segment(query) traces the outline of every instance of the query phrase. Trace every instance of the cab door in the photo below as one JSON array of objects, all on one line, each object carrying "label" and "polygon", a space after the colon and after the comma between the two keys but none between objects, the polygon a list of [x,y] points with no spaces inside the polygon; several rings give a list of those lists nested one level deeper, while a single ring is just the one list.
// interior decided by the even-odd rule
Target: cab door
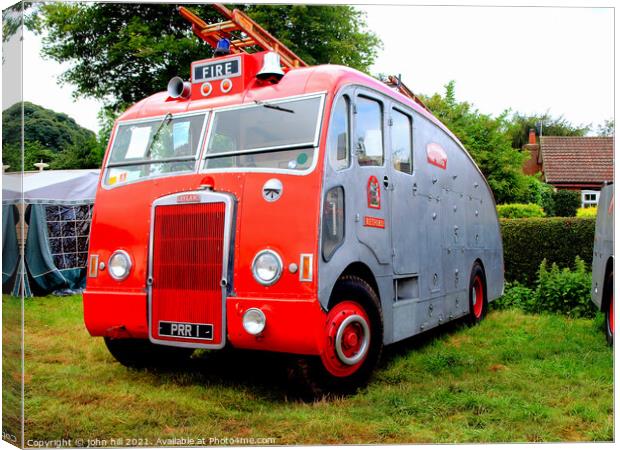
[{"label": "cab door", "polygon": [[388,196],[389,176],[386,167],[386,148],[385,127],[387,122],[384,102],[381,96],[359,88],[355,93],[354,106],[354,121],[353,148],[355,152],[357,169],[355,183],[360,187],[356,190],[357,196],[356,201],[358,214],[355,219],[358,240],[372,251],[380,264],[390,264],[392,256],[389,233],[389,200]]},{"label": "cab door", "polygon": [[390,196],[391,225],[390,229],[392,242],[393,264],[394,273],[398,275],[415,274],[419,273],[419,255],[421,251],[420,246],[423,236],[420,236],[420,197],[417,193],[418,189],[415,171],[413,165],[413,119],[412,115],[394,105],[390,107],[388,126],[389,170],[388,189]]}]

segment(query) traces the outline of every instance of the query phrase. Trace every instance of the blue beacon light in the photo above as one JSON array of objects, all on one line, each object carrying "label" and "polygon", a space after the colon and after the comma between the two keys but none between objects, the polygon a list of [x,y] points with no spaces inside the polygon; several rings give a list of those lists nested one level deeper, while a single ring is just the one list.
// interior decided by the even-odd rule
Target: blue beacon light
[{"label": "blue beacon light", "polygon": [[216,49],[214,51],[214,55],[215,57],[222,56],[230,54],[230,40],[226,38],[222,38],[218,40]]}]

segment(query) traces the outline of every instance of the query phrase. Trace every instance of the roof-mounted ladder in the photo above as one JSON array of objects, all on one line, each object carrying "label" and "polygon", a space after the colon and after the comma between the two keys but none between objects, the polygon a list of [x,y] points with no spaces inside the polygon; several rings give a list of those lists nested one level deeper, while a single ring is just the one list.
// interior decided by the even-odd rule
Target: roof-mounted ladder
[{"label": "roof-mounted ladder", "polygon": [[199,37],[208,43],[211,47],[216,48],[218,40],[222,38],[229,38],[234,31],[241,31],[246,36],[231,40],[231,52],[236,54],[246,50],[245,48],[255,46],[279,54],[283,65],[288,68],[308,66],[303,60],[244,13],[236,9],[232,11],[218,3],[212,5],[219,13],[229,20],[213,24],[208,24],[199,17],[181,5],[178,10],[181,15],[192,24],[192,30]]},{"label": "roof-mounted ladder", "polygon": [[[247,47],[259,47],[263,50],[277,53],[280,57],[282,65],[289,69],[308,66],[301,58],[244,13],[236,9],[231,11],[222,4],[215,3],[211,5],[223,16],[229,20],[213,24],[209,24],[185,7],[181,6],[177,9],[182,17],[191,23],[193,32],[215,49],[219,40],[223,38],[231,38],[233,32],[238,31],[243,33],[241,37],[230,40],[230,51],[234,54],[245,52]],[[430,112],[429,108],[397,77],[390,75],[383,82],[417,103],[426,110]]]}]

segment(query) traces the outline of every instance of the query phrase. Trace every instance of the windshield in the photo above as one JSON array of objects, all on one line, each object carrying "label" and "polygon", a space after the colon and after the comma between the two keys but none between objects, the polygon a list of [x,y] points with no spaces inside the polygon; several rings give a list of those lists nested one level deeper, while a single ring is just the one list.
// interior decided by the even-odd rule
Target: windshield
[{"label": "windshield", "polygon": [[166,174],[194,171],[206,115],[206,113],[188,116],[174,117],[169,114],[162,118],[136,123],[123,123],[119,124],[107,165],[105,184],[110,185],[134,181],[139,179]]},{"label": "windshield", "polygon": [[205,168],[210,169],[240,167],[245,168],[268,168],[298,170],[304,170],[311,167],[314,155],[314,149],[318,144],[319,114],[322,103],[321,95],[308,98],[291,100],[264,102],[257,101],[254,106],[220,111],[214,113],[213,124],[205,156]]}]

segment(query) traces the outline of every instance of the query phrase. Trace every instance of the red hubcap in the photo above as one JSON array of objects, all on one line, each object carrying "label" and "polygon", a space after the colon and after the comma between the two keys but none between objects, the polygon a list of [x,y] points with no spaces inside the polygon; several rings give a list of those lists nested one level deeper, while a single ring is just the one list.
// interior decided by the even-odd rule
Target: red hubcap
[{"label": "red hubcap", "polygon": [[484,300],[482,282],[479,276],[475,276],[471,294],[472,296],[473,313],[476,318],[480,318],[482,316]]},{"label": "red hubcap", "polygon": [[326,325],[323,347],[321,354],[321,359],[327,371],[331,374],[338,377],[344,377],[352,375],[363,365],[368,353],[370,342],[370,322],[368,316],[364,310],[357,302],[345,301],[338,304],[329,312]]},{"label": "red hubcap", "polygon": [[351,327],[350,325],[345,332],[344,344],[347,350],[353,353],[359,351],[360,343],[361,340],[358,336],[358,331],[350,329]]}]

